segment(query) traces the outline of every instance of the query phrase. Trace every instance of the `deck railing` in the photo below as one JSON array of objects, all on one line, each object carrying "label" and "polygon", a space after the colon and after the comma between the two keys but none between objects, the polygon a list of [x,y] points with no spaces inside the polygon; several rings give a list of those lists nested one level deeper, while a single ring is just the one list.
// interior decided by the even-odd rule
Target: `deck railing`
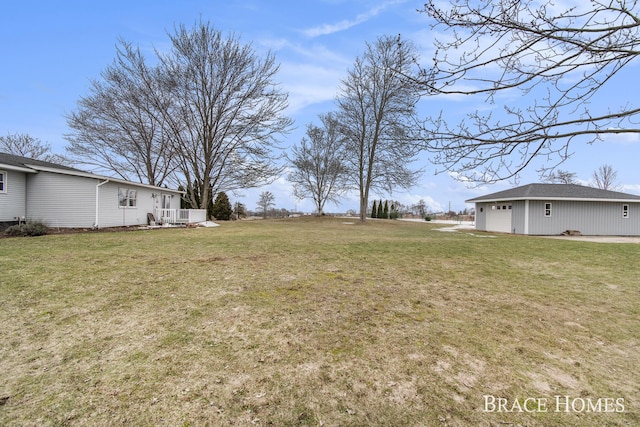
[{"label": "deck railing", "polygon": [[206,210],[202,209],[157,209],[155,215],[156,221],[157,221],[163,224],[186,224],[197,223],[206,221]]}]

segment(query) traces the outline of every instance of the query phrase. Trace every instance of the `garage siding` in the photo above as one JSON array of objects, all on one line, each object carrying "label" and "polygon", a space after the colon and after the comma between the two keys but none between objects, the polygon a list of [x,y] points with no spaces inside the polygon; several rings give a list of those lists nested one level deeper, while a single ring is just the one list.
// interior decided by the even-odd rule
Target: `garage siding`
[{"label": "garage siding", "polygon": [[[536,235],[556,235],[568,230],[576,230],[585,235],[640,235],[640,203],[569,201],[557,201],[551,200],[547,201],[531,200],[529,207],[529,234]],[[551,203],[551,216],[545,217],[545,203]],[[627,218],[623,218],[623,205],[629,205],[629,214]]]}]

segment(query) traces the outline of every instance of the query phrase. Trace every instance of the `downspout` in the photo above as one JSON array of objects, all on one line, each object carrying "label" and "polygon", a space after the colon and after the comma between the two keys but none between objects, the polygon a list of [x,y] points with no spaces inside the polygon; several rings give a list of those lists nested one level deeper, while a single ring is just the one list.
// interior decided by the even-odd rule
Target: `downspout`
[{"label": "downspout", "polygon": [[109,180],[111,179],[106,179],[106,180],[96,185],[96,204],[95,221],[94,228],[99,228],[99,187],[111,181]]}]

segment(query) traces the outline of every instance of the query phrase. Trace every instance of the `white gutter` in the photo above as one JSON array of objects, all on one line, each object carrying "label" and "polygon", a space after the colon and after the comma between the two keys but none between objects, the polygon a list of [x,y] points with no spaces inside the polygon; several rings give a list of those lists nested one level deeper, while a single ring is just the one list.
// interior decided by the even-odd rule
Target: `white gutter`
[{"label": "white gutter", "polygon": [[99,187],[111,181],[109,180],[111,179],[106,179],[106,180],[96,185],[96,206],[95,221],[94,228],[99,228]]},{"label": "white gutter", "polygon": [[586,197],[582,198],[578,197],[573,197],[551,196],[545,197],[541,196],[529,197],[518,196],[518,197],[484,199],[470,199],[465,201],[465,203],[499,203],[515,201],[524,201],[528,200],[543,201],[568,201],[591,202],[604,202],[627,203],[640,203],[640,198],[592,198]]}]

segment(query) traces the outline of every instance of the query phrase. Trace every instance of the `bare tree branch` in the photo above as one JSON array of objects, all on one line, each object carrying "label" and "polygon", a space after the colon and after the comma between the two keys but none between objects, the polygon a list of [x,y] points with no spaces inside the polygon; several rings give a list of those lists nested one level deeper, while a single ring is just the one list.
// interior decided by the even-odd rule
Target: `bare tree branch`
[{"label": "bare tree branch", "polygon": [[421,171],[411,170],[408,165],[416,158],[420,148],[415,132],[416,106],[419,99],[419,94],[411,80],[406,77],[414,74],[411,65],[416,55],[415,46],[397,37],[380,37],[375,44],[367,44],[365,53],[355,61],[353,68],[349,70],[347,77],[343,80],[341,92],[337,101],[338,109],[337,117],[340,122],[340,130],[345,139],[344,149],[349,181],[353,187],[359,189],[360,205],[360,219],[365,222],[370,189],[379,189],[391,193],[395,187],[408,188],[414,184]]},{"label": "bare tree branch", "polygon": [[65,165],[69,161],[62,156],[52,153],[50,144],[41,142],[38,138],[33,137],[25,133],[10,133],[5,136],[0,136],[0,152],[3,152],[23,157],[55,163]]},{"label": "bare tree branch", "polygon": [[142,54],[129,43],[122,41],[118,47],[115,62],[101,73],[102,80],[93,80],[90,95],[81,98],[78,103],[78,110],[67,115],[67,121],[72,132],[65,136],[70,143],[67,149],[75,163],[87,165],[94,170],[116,174],[122,178],[152,185],[161,185],[166,184],[175,166],[172,165],[173,147],[167,135],[167,127],[164,121],[164,112],[167,108],[168,96],[159,85],[157,69],[148,67]]},{"label": "bare tree branch", "polygon": [[466,178],[485,183],[515,177],[538,157],[546,159],[548,168],[553,168],[571,155],[570,146],[575,139],[594,141],[611,134],[640,132],[638,124],[640,108],[628,104],[606,110],[596,108],[590,103],[598,93],[603,93],[623,68],[628,68],[640,52],[640,20],[637,0],[592,0],[584,4],[560,11],[550,2],[510,0],[467,0],[451,2],[445,10],[434,0],[429,0],[421,11],[435,20],[434,31],[443,30],[444,34],[437,43],[432,68],[423,69],[418,81],[427,95],[484,95],[487,104],[496,105],[498,93],[516,90],[530,102],[525,108],[505,104],[501,110],[486,114],[477,111],[456,125],[445,114],[424,120],[426,148],[434,153],[434,162],[444,170],[457,172]]},{"label": "bare tree branch", "polygon": [[299,146],[294,146],[288,159],[292,166],[292,170],[288,176],[288,180],[293,183],[294,196],[299,199],[312,198],[315,204],[317,214],[322,214],[326,201],[337,202],[346,191],[344,157],[345,153],[342,147],[344,143],[343,138],[338,131],[338,123],[334,114],[327,114],[320,117],[323,127],[318,127],[311,124],[307,126],[307,137],[303,138]]},{"label": "bare tree branch", "polygon": [[[272,53],[268,53],[265,58],[258,58],[251,45],[243,45],[235,35],[226,38],[209,24],[202,23],[190,30],[181,25],[171,37],[173,48],[169,54],[161,56],[161,67],[164,73],[165,85],[171,88],[173,104],[165,119],[170,122],[171,136],[176,146],[178,166],[188,189],[198,185],[202,204],[214,193],[258,186],[271,182],[283,169],[275,164],[279,156],[274,154],[278,137],[289,131],[292,121],[281,114],[288,105],[286,96],[274,80],[279,68]],[[187,196],[192,206],[197,204],[189,190]]]},{"label": "bare tree branch", "polygon": [[617,175],[617,171],[615,171],[611,165],[606,164],[601,166],[595,171],[594,171],[592,176],[594,180],[596,187],[600,189],[607,190],[619,191],[621,186],[616,183]]}]

